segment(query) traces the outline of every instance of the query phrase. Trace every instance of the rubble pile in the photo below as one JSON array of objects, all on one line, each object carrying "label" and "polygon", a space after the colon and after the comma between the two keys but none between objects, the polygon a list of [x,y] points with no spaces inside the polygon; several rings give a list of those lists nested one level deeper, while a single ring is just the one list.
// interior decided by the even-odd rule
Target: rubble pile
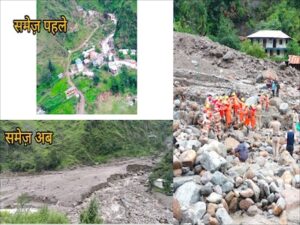
[{"label": "rubble pile", "polygon": [[[174,139],[173,162],[173,186],[174,190],[173,201],[173,223],[177,224],[218,225],[241,224],[237,219],[246,217],[258,218],[257,225],[260,219],[273,222],[267,223],[261,222],[261,224],[299,224],[299,212],[296,219],[289,216],[289,211],[293,209],[300,209],[300,147],[297,141],[295,145],[293,156],[286,150],[286,140],[285,135],[292,120],[292,109],[300,110],[299,90],[294,80],[300,77],[300,72],[295,69],[264,60],[257,59],[213,42],[206,38],[192,35],[175,33],[174,42],[174,70],[173,135]],[[248,129],[244,126],[236,128],[226,128],[222,121],[222,129],[223,133],[221,138],[216,134],[214,128],[210,128],[208,134],[203,135],[203,113],[208,92],[211,96],[227,95],[233,91],[240,94],[251,105],[256,103],[259,93],[268,93],[270,100],[269,110],[262,113],[262,129]],[[269,123],[276,115],[281,124],[279,160],[275,158],[272,146],[272,129],[269,128]],[[280,97],[272,97],[270,92],[265,83],[269,69],[273,70],[280,83]],[[244,140],[249,150],[249,156],[246,162],[242,162],[231,152],[239,145],[240,140]],[[242,224],[251,224],[249,220]]]}]

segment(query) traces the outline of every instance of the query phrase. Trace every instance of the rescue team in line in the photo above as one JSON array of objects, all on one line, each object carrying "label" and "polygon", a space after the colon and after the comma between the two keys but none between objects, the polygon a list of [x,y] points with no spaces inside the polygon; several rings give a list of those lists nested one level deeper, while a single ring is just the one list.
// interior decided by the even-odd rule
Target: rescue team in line
[{"label": "rescue team in line", "polygon": [[269,98],[267,94],[262,94],[258,96],[259,100],[257,105],[247,105],[244,98],[240,98],[234,93],[232,93],[231,96],[222,96],[212,97],[212,95],[208,95],[205,102],[205,107],[203,111],[204,119],[203,123],[209,126],[211,121],[217,125],[216,131],[218,136],[219,131],[217,130],[221,129],[216,122],[223,120],[225,123],[226,129],[230,128],[231,126],[244,125],[252,130],[256,129],[260,129],[262,126],[262,111],[269,111]]}]

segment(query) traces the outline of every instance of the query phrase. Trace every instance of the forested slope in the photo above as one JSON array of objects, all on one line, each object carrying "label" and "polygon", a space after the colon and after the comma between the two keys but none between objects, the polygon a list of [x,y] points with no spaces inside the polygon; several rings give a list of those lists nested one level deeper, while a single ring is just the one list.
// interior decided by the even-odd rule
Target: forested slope
[{"label": "forested slope", "polygon": [[300,49],[299,45],[300,39],[300,1],[296,0],[260,0],[262,1],[254,0],[174,0],[174,29],[176,31],[209,36],[212,40],[239,50],[241,47],[241,41],[239,40],[239,36],[246,36],[255,31],[265,29],[281,30],[293,38],[293,42],[290,42],[289,49],[289,53],[294,54],[300,54]]},{"label": "forested slope", "polygon": [[[119,157],[138,157],[144,155],[155,155],[160,154],[160,151],[164,150],[164,144],[165,138],[171,134],[171,121],[2,121],[0,129],[1,136],[0,145],[0,163],[2,170],[21,171],[36,171],[60,169],[76,165],[92,165],[105,162],[107,160]],[[9,145],[4,142],[4,131],[11,131],[16,129],[16,127],[20,127],[22,131],[54,131],[54,139],[52,145],[44,145],[38,144],[33,141],[33,144],[25,147],[17,144],[13,145]]]}]

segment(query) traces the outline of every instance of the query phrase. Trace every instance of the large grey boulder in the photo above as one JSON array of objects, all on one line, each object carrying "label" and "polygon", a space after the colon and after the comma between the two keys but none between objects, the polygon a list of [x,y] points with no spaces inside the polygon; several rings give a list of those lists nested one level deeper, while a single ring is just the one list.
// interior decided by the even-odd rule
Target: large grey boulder
[{"label": "large grey boulder", "polygon": [[211,182],[216,185],[221,185],[225,183],[226,181],[227,183],[227,177],[222,173],[218,171],[217,171],[213,173],[212,177]]},{"label": "large grey boulder", "polygon": [[289,108],[289,107],[288,103],[281,103],[279,107],[279,111],[283,114],[286,114],[288,112]]},{"label": "large grey boulder", "polygon": [[214,151],[210,151],[212,152],[205,152],[200,155],[197,159],[196,162],[199,160],[199,161],[204,168],[209,171],[213,172],[221,168],[221,167],[226,165],[226,160],[217,153]]},{"label": "large grey boulder", "polygon": [[179,202],[181,207],[187,207],[192,204],[198,202],[200,199],[200,193],[199,193],[201,186],[192,181],[185,183],[178,188],[177,189],[174,196]]},{"label": "large grey boulder", "polygon": [[205,213],[206,211],[206,204],[203,202],[198,202],[192,205],[187,209],[183,211],[183,218],[182,223],[188,223],[197,224],[197,221],[201,219]]},{"label": "large grey boulder", "polygon": [[225,208],[219,208],[216,213],[216,216],[220,224],[221,225],[231,225],[233,224],[233,220],[232,219],[229,215]]}]

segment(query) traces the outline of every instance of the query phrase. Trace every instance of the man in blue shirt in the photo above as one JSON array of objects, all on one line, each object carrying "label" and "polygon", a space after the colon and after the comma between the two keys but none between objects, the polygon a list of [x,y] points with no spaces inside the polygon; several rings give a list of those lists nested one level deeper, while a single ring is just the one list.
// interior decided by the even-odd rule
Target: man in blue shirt
[{"label": "man in blue shirt", "polygon": [[293,127],[290,127],[289,132],[288,130],[286,137],[287,139],[286,150],[291,154],[289,155],[293,156],[293,152],[294,148],[295,137],[293,129]]},{"label": "man in blue shirt", "polygon": [[240,143],[234,150],[235,155],[238,157],[241,162],[245,162],[248,158],[248,148],[246,144],[242,138],[239,139]]}]

